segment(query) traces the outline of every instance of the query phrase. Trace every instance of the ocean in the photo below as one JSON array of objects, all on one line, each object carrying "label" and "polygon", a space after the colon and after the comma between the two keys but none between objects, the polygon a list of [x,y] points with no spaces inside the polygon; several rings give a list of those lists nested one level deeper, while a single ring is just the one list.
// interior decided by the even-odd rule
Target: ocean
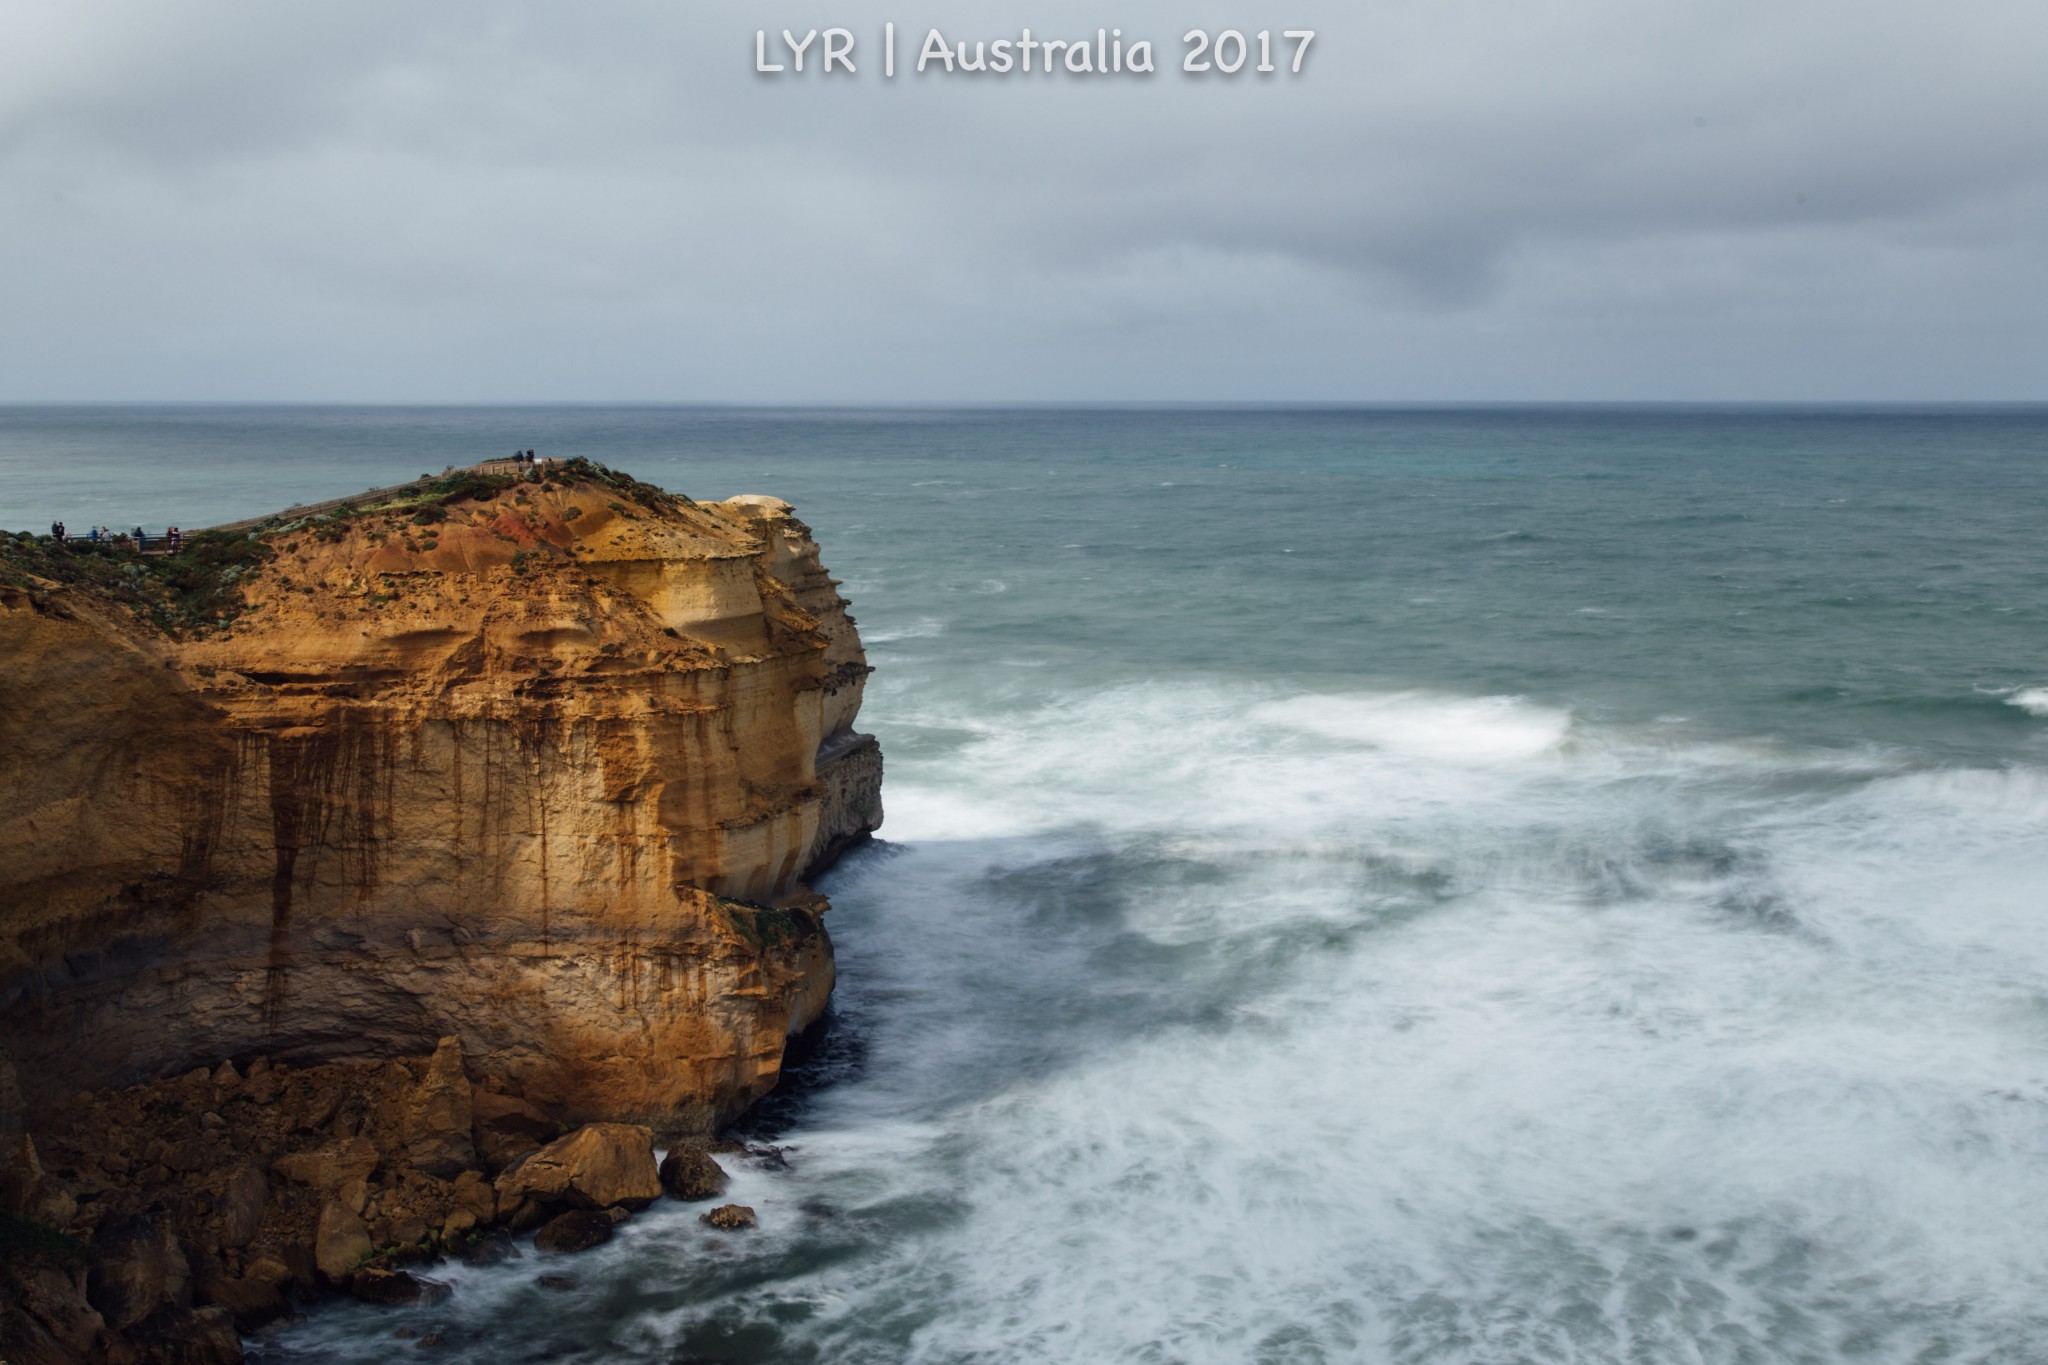
[{"label": "ocean", "polygon": [[788,410],[635,407],[361,408],[0,408],[0,527],[207,525],[524,449],[592,457],[695,497],[776,493],[815,528],[876,665],[862,719],[887,753],[884,835],[827,876],[841,980],[824,1040],[747,1129],[754,1154],[726,1159],[759,1230],[722,1235],[676,1204],[633,1218],[610,1245],[561,1263],[575,1289],[540,1288],[538,1255],[496,1269],[440,1268],[454,1296],[417,1310],[338,1304],[250,1347],[262,1362],[383,1362],[431,1332],[445,1361],[1464,1365],[2048,1361],[2048,409],[1703,408]]}]

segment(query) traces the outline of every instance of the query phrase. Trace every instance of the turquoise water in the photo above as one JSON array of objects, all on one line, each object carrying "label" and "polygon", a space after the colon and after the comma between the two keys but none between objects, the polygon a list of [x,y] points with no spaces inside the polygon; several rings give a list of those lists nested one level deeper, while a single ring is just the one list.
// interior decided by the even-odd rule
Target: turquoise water
[{"label": "turquoise water", "polygon": [[2048,1360],[2048,985],[2048,567],[2041,550],[2048,413],[2040,410],[885,410],[0,408],[0,526],[207,524],[524,448],[595,457],[698,497],[775,492],[815,527],[878,665],[863,717],[889,755],[886,837],[830,877],[843,978],[827,1045],[758,1131],[783,1157],[736,1160],[736,1196],[761,1210],[757,1234],[715,1235],[678,1207],[636,1218],[617,1242],[571,1263],[575,1292],[538,1289],[539,1256],[497,1271],[451,1270],[453,1299],[409,1316],[344,1305],[261,1345],[264,1360],[381,1361],[399,1324],[442,1332],[444,1359],[871,1362],[1938,1362]]}]

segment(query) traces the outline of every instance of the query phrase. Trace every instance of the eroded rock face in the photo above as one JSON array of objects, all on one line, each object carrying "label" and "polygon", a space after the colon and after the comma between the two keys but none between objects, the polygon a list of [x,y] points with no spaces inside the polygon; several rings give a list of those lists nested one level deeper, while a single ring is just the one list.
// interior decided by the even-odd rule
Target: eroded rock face
[{"label": "eroded rock face", "polygon": [[544,1111],[520,1098],[477,1088],[472,1095],[472,1128],[474,1149],[485,1163],[495,1170],[522,1154],[544,1144],[556,1132],[556,1125]]},{"label": "eroded rock face", "polygon": [[663,1191],[652,1151],[652,1131],[639,1125],[602,1123],[589,1125],[536,1151],[497,1177],[496,1188],[499,1208],[509,1208],[526,1199],[543,1206],[583,1209],[642,1208],[659,1198]]},{"label": "eroded rock face", "polygon": [[[867,669],[849,616],[805,526],[773,498],[694,504],[596,470],[262,533],[270,558],[237,581],[243,612],[198,638],[171,638],[94,592],[22,575],[0,587],[0,1023],[32,1118],[81,1086],[126,1085],[203,1061],[263,1054],[306,1061],[421,1055],[457,1037],[473,1080],[493,1074],[559,1119],[656,1118],[688,1106],[728,1118],[774,1085],[786,1037],[817,1018],[832,988],[832,954],[806,874],[880,822],[878,751],[851,729]],[[416,1165],[450,1175],[475,1162],[471,1143],[515,1144],[519,1113],[469,1112],[461,1078],[430,1071],[411,1117]],[[338,1145],[330,1172],[283,1173],[320,1187],[353,1165]]]},{"label": "eroded rock face", "polygon": [[193,1302],[188,1261],[168,1220],[157,1214],[140,1214],[102,1226],[92,1241],[93,1262],[88,1291],[89,1302],[113,1329],[128,1329],[166,1308],[186,1308]]},{"label": "eroded rock face", "polygon": [[67,1269],[31,1264],[10,1266],[11,1296],[0,1293],[0,1341],[7,1348],[9,1362],[65,1362],[84,1359],[107,1328],[106,1319],[87,1302],[83,1268]]},{"label": "eroded rock face", "polygon": [[375,1249],[368,1228],[359,1213],[340,1201],[331,1200],[320,1209],[313,1254],[319,1270],[330,1282],[345,1283],[358,1265]]},{"label": "eroded rock face", "polygon": [[459,1039],[449,1036],[440,1042],[412,1096],[408,1116],[409,1141],[407,1155],[410,1166],[440,1178],[452,1178],[478,1165],[472,1137],[472,1098]]},{"label": "eroded rock face", "polygon": [[269,1195],[269,1185],[262,1171],[256,1165],[245,1163],[236,1168],[228,1177],[222,1194],[216,1202],[220,1224],[220,1241],[229,1249],[240,1249],[252,1242],[260,1230],[263,1214]]},{"label": "eroded rock face", "polygon": [[125,1362],[149,1362],[153,1365],[241,1365],[244,1355],[230,1312],[218,1306],[167,1311],[134,1328],[118,1351],[108,1351],[108,1358]]}]

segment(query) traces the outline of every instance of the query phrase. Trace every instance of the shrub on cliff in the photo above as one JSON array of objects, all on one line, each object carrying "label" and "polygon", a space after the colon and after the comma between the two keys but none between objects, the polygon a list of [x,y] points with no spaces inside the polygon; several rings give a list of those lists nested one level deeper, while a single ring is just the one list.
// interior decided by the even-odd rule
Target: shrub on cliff
[{"label": "shrub on cliff", "polygon": [[514,476],[480,473],[469,469],[450,473],[428,483],[419,500],[428,506],[438,506],[469,499],[480,501],[488,500],[515,482]]},{"label": "shrub on cliff", "polygon": [[238,582],[270,559],[273,552],[265,541],[246,534],[225,532],[199,532],[187,538],[178,554],[141,561],[145,570],[164,586],[169,599],[151,616],[157,625],[174,633],[231,619],[243,609]]},{"label": "shrub on cliff", "polygon": [[176,636],[210,628],[234,618],[243,608],[238,581],[272,557],[270,547],[257,536],[239,532],[201,532],[187,536],[177,555],[140,555],[119,543],[74,543],[63,547],[43,540],[0,540],[0,581],[23,587],[58,585],[82,588],[124,606],[159,629]]},{"label": "shrub on cliff", "polygon": [[563,464],[557,477],[565,481],[581,479],[599,483],[652,510],[692,505],[689,499],[636,479],[630,475],[582,457],[574,457]]}]

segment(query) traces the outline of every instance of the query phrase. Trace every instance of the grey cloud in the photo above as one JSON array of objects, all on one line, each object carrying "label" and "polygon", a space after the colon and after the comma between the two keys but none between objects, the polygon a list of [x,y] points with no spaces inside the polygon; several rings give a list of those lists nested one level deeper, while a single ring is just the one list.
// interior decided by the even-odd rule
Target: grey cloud
[{"label": "grey cloud", "polygon": [[[2048,99],[2035,72],[2048,14],[2004,0],[1642,4],[1637,0],[1401,0],[1388,4],[1149,0],[895,9],[878,0],[681,4],[93,3],[17,0],[0,31],[0,398],[176,397],[821,399],[2036,396],[2043,349],[2041,198],[2048,193]],[[900,78],[822,81],[766,80],[750,71],[753,29],[848,24],[870,45],[890,17],[912,45],[928,24],[967,40],[1115,24],[1158,41],[1164,70],[1146,82]],[[1252,24],[1319,30],[1305,77],[1191,81],[1174,72],[1184,28]]]}]

